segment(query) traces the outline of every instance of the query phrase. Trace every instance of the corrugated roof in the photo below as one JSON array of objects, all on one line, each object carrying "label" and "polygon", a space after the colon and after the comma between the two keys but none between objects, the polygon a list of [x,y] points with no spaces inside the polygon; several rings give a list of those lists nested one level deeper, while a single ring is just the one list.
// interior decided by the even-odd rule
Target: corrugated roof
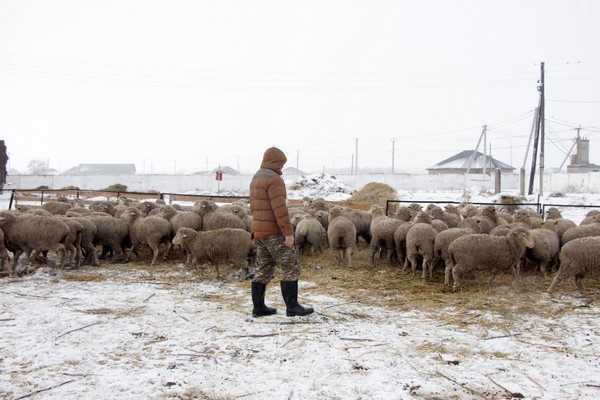
[{"label": "corrugated roof", "polygon": [[[474,152],[473,150],[465,150],[431,167],[427,168],[428,170],[443,169],[482,169],[484,165],[484,154],[478,151]],[[485,168],[495,169],[498,168],[504,170],[514,170],[515,168],[488,155],[485,158]]]}]

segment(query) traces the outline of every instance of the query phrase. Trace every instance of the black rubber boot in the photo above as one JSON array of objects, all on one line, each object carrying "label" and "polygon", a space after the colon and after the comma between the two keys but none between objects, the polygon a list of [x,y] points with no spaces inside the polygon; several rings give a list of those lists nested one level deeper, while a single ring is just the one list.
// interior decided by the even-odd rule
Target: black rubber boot
[{"label": "black rubber boot", "polygon": [[252,293],[253,309],[252,313],[253,317],[258,317],[271,315],[276,314],[277,310],[271,307],[267,307],[265,304],[265,300],[266,284],[252,281]]},{"label": "black rubber boot", "polygon": [[297,300],[298,286],[298,281],[281,281],[281,289],[283,298],[286,304],[286,314],[288,317],[295,316],[301,316],[308,315],[314,312],[314,309],[310,307],[304,307],[299,304]]}]

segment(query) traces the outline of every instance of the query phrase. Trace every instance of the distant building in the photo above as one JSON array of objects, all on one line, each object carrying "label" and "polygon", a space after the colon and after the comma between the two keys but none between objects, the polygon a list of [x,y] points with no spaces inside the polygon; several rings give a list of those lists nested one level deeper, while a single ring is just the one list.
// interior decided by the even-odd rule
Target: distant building
[{"label": "distant building", "polygon": [[487,173],[493,173],[494,170],[499,169],[503,172],[514,172],[515,168],[478,151],[469,150],[465,150],[427,169],[429,174],[464,174],[467,172],[474,174],[482,174],[485,167]]},{"label": "distant building", "polygon": [[304,172],[294,167],[288,167],[284,169],[283,168],[282,173],[285,175],[304,175]]},{"label": "distant building", "polygon": [[577,137],[576,142],[576,153],[571,156],[571,163],[567,167],[567,172],[572,173],[597,172],[600,171],[600,165],[593,164],[589,162],[589,140],[583,138]]},{"label": "distant building", "polygon": [[64,175],[132,175],[136,173],[135,164],[79,164],[79,166],[72,168],[62,173]]},{"label": "distant building", "polygon": [[223,166],[225,167],[218,167],[213,169],[209,171],[202,171],[191,174],[194,175],[209,175],[214,174],[219,170],[225,175],[239,175],[240,173],[236,170],[228,166]]}]

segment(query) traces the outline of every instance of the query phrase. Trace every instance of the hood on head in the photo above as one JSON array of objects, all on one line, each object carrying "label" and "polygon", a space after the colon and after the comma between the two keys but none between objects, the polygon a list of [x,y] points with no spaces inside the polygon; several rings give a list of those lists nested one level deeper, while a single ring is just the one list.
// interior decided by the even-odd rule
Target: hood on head
[{"label": "hood on head", "polygon": [[281,175],[283,167],[287,161],[287,159],[283,151],[275,147],[271,147],[266,150],[263,156],[263,159],[261,163],[261,168],[271,169]]}]

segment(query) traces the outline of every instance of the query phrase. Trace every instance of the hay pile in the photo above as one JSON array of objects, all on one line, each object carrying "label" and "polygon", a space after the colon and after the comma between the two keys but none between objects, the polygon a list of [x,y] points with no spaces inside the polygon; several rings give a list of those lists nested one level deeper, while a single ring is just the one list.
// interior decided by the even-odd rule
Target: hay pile
[{"label": "hay pile", "polygon": [[387,184],[376,182],[370,182],[364,186],[350,197],[348,200],[352,202],[362,202],[382,205],[385,206],[387,200],[397,200],[397,193],[395,189]]}]

